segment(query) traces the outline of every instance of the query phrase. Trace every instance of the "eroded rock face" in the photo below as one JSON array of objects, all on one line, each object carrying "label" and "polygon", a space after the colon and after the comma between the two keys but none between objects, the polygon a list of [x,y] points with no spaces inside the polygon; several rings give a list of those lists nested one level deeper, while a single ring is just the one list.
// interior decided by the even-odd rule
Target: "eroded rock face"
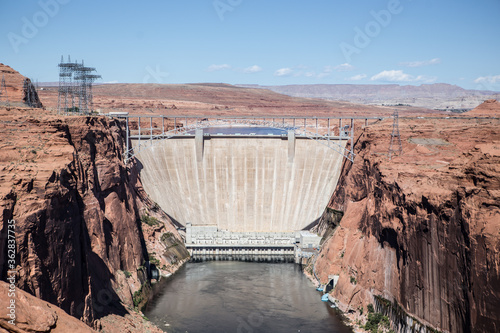
[{"label": "eroded rock face", "polygon": [[3,310],[10,306],[10,299],[15,299],[15,326],[8,322],[12,320],[6,311],[1,311],[0,316],[0,327],[10,332],[47,332],[56,333],[79,332],[96,332],[84,323],[69,315],[59,308],[51,304],[29,294],[21,290],[17,290],[15,298],[10,298],[6,295],[9,293],[9,285],[1,280],[0,283],[0,308]]},{"label": "eroded rock face", "polygon": [[372,295],[380,295],[386,299],[395,300],[409,313],[424,324],[446,331],[457,332],[491,332],[500,330],[500,164],[500,125],[498,120],[400,120],[400,126],[404,155],[389,161],[386,156],[392,128],[392,120],[366,128],[358,143],[358,154],[353,165],[346,164],[343,177],[329,207],[345,212],[340,225],[323,246],[315,266],[317,274],[324,283],[330,274],[339,274],[340,278],[333,295],[340,301],[342,310],[354,310],[373,302]]},{"label": "eroded rock face", "polygon": [[[134,272],[143,263],[147,253],[140,225],[140,218],[133,185],[136,180],[131,177],[122,161],[122,128],[118,121],[104,118],[74,117],[59,119],[51,116],[34,118],[30,110],[11,109],[1,112],[0,143],[5,147],[0,154],[1,185],[0,208],[3,217],[1,227],[2,235],[6,234],[7,220],[16,220],[17,262],[17,287],[58,306],[70,314],[90,324],[95,320],[110,313],[121,315],[127,312],[115,291],[119,286],[114,274],[119,271]],[[6,272],[6,263],[2,262],[0,275],[4,280]],[[2,238],[2,254],[7,243]]]},{"label": "eroded rock face", "polygon": [[[42,108],[43,106],[39,99],[39,98],[34,86],[29,78],[27,80],[27,84],[25,87],[24,83],[25,77],[10,67],[1,63],[0,64],[0,92],[2,93],[0,96],[0,102],[5,103],[8,101],[10,104],[19,105],[29,102],[34,107]],[[3,91],[2,78],[5,82],[6,91]]]}]

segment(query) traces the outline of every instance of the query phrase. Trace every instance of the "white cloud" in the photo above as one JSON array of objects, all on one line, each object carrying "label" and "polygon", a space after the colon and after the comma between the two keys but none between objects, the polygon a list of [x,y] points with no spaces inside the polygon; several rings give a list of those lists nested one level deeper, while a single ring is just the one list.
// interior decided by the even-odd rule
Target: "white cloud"
[{"label": "white cloud", "polygon": [[346,78],[346,80],[351,81],[358,81],[363,79],[367,77],[367,75],[365,74],[357,74],[359,75],[355,75],[349,78]]},{"label": "white cloud", "polygon": [[401,70],[385,70],[371,77],[370,80],[374,81],[397,82],[421,82],[430,83],[436,81],[437,77],[430,77],[422,75],[416,76],[416,77],[409,74],[405,73]]},{"label": "white cloud", "polygon": [[355,67],[348,63],[343,63],[343,64],[333,67],[333,69],[339,72],[348,71],[355,69],[353,68]]},{"label": "white cloud", "polygon": [[211,64],[207,69],[207,71],[211,72],[215,71],[219,71],[224,70],[231,69],[231,66],[227,64],[215,65],[217,64]]},{"label": "white cloud", "polygon": [[317,74],[317,76],[316,77],[320,79],[326,77],[330,76],[332,74],[328,72],[324,72]]},{"label": "white cloud", "polygon": [[473,83],[486,83],[493,84],[500,83],[500,75],[497,75],[493,76],[489,76],[479,77],[473,81],[475,82]]},{"label": "white cloud", "polygon": [[313,71],[315,70],[310,70],[308,66],[301,65],[291,68],[282,68],[275,71],[274,76],[289,76],[291,75],[295,77],[303,77],[320,79],[331,76],[335,71],[341,72],[346,71],[353,70],[355,67],[347,63],[346,63],[335,66],[324,66],[321,72]]},{"label": "white cloud", "polygon": [[110,81],[102,82],[105,84],[113,84],[120,83],[116,80],[112,80],[114,81]]},{"label": "white cloud", "polygon": [[293,73],[293,70],[290,68],[282,68],[275,71],[274,76],[279,76],[279,77],[283,76],[287,76]]},{"label": "white cloud", "polygon": [[370,80],[375,81],[386,81],[403,82],[407,82],[412,81],[412,76],[408,74],[405,74],[403,71],[399,70],[385,70],[373,76],[372,76]]},{"label": "white cloud", "polygon": [[401,66],[412,67],[420,67],[424,66],[433,65],[441,63],[441,59],[439,58],[432,58],[434,59],[423,61],[418,61],[408,62],[404,62],[400,63]]},{"label": "white cloud", "polygon": [[248,67],[244,69],[243,70],[244,73],[254,73],[261,72],[263,70],[260,66],[256,65],[255,65]]}]

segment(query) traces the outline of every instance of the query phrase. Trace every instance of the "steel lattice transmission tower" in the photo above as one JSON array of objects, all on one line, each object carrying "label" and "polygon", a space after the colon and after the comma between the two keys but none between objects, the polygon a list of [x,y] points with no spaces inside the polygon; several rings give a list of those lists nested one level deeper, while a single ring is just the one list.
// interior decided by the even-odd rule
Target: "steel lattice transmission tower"
[{"label": "steel lattice transmission tower", "polygon": [[[68,61],[65,63],[63,57],[61,57],[61,63],[58,65],[60,69],[59,79],[58,113],[72,111],[72,112],[76,111],[80,113],[87,114],[92,112],[93,99],[92,90],[92,83],[102,76],[92,73],[96,71],[96,69],[92,67],[85,67],[83,60],[81,64],[71,61],[68,55]],[[76,105],[75,98],[78,98],[78,104]]]},{"label": "steel lattice transmission tower", "polygon": [[6,86],[5,81],[5,77],[6,76],[2,75],[2,80],[0,86],[0,103],[4,98],[4,97],[1,96],[5,96],[5,101],[7,106],[9,105],[9,103]]},{"label": "steel lattice transmission tower", "polygon": [[397,155],[398,156],[402,155],[402,145],[399,130],[399,118],[398,111],[394,111],[393,116],[393,127],[391,135],[391,140],[388,154],[389,160],[391,160],[393,155]]},{"label": "steel lattice transmission tower", "polygon": [[75,71],[74,78],[77,83],[78,83],[79,111],[85,114],[92,113],[93,104],[92,83],[96,80],[101,78],[101,75],[91,74],[97,70],[92,67],[85,67],[82,60],[82,64],[77,67]]},{"label": "steel lattice transmission tower", "polygon": [[63,56],[61,56],[61,61],[58,66],[60,70],[59,75],[59,81],[58,110],[58,114],[67,112],[69,108],[74,108],[74,99],[73,92],[74,88],[72,82],[73,74],[76,68],[80,66],[80,65],[76,63],[72,63],[68,55],[68,61],[64,62]]}]

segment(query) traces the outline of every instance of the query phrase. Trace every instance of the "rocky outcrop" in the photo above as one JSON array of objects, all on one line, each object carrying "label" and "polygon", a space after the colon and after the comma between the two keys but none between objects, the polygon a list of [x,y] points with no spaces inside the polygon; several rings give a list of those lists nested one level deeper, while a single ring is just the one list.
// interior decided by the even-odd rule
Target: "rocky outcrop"
[{"label": "rocky outcrop", "polygon": [[500,115],[500,102],[499,102],[495,99],[489,99],[474,109],[468,112],[464,113],[464,116],[478,116],[495,117],[499,117]]},{"label": "rocky outcrop", "polygon": [[[136,188],[141,186],[134,165],[127,167],[122,163],[124,134],[121,122],[103,117],[70,117],[62,118],[43,114],[41,109],[0,108],[0,212],[3,216],[0,226],[2,236],[7,234],[7,221],[15,219],[17,250],[17,287],[60,308],[98,329],[106,316],[113,315],[124,317],[134,305],[133,294],[141,288],[141,267],[149,256],[143,233],[142,204],[136,193]],[[6,279],[7,263],[4,259],[0,266],[0,278]],[[167,227],[173,239],[181,239],[174,227]],[[2,254],[7,248],[6,237],[1,237],[0,244]]]},{"label": "rocky outcrop", "polygon": [[[17,106],[26,105],[33,107],[42,108],[43,106],[39,98],[36,90],[30,79],[25,77],[10,67],[1,63],[0,64],[0,105],[8,103],[8,104]],[[5,86],[6,90],[2,90],[2,78],[5,82]]]},{"label": "rocky outcrop", "polygon": [[374,301],[374,294],[394,302],[405,312],[425,326],[452,332],[491,332],[500,330],[500,196],[500,136],[498,120],[402,120],[400,124],[404,155],[388,161],[386,157],[392,122],[388,121],[366,128],[358,141],[356,161],[345,165],[342,178],[329,206],[344,214],[333,235],[325,241],[315,265],[315,270],[322,283],[328,281],[328,275],[339,274],[340,278],[333,294],[344,311],[352,312]]},{"label": "rocky outcrop", "polygon": [[[40,298],[58,306],[70,314],[89,323],[109,313],[126,313],[112,285],[117,282],[114,278],[114,273],[119,270],[135,271],[143,262],[146,257],[146,251],[141,232],[139,215],[132,188],[133,184],[121,160],[122,152],[122,135],[120,123],[114,120],[81,117],[77,118],[37,120],[32,119],[36,126],[22,125],[23,119],[17,119],[6,126],[5,131],[17,130],[19,140],[39,137],[27,154],[31,157],[3,161],[2,187],[9,190],[1,199],[0,203],[4,221],[15,219],[18,260],[18,275],[17,286]],[[6,266],[1,270],[3,279]],[[2,231],[7,226],[2,221]],[[20,151],[18,143],[15,150]]]},{"label": "rocky outcrop", "polygon": [[[0,280],[0,307],[2,310],[0,313],[0,328],[4,329],[8,332],[14,332],[18,333],[29,332],[47,332],[56,333],[79,332],[96,332],[84,323],[69,315],[58,307],[33,296],[26,292],[19,290],[15,292],[15,298],[5,297],[9,292],[9,285]],[[15,300],[15,320],[14,322],[5,310],[11,305],[10,302],[11,298]]]}]

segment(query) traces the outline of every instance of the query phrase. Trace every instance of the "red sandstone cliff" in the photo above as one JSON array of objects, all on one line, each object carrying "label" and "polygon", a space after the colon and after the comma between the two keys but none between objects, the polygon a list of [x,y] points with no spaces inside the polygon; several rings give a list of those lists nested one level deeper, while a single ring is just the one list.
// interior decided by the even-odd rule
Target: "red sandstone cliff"
[{"label": "red sandstone cliff", "polygon": [[[59,117],[41,114],[44,110],[24,108],[0,108],[0,212],[2,214],[0,248],[1,255],[0,276],[2,280],[6,278],[7,221],[14,219],[16,223],[17,261],[17,287],[53,304],[98,329],[110,331],[109,327],[120,327],[117,323],[121,317],[133,312],[133,293],[140,288],[143,277],[138,269],[151,254],[146,248],[151,247],[165,250],[169,244],[155,244],[163,233],[169,232],[171,242],[179,237],[174,227],[160,223],[152,232],[140,219],[145,209],[135,190],[141,186],[136,174],[122,163],[124,134],[121,122],[103,117]],[[170,264],[169,258],[162,258],[167,252],[158,252],[157,257],[166,266]],[[156,236],[146,243],[144,239],[143,230]],[[135,331],[143,331],[136,323]],[[181,262],[175,259],[174,266]]]},{"label": "red sandstone cliff", "polygon": [[[39,99],[38,95],[30,79],[25,77],[10,67],[1,63],[0,64],[0,105],[8,103],[11,105],[21,106],[29,101],[32,106],[42,108],[42,104]],[[6,91],[2,89],[2,78],[5,82]],[[27,85],[24,85],[25,78],[27,81]]]},{"label": "red sandstone cliff", "polygon": [[365,129],[358,141],[356,158],[353,164],[346,164],[343,176],[329,206],[344,213],[340,223],[331,237],[325,241],[315,265],[316,273],[324,284],[331,273],[341,275],[332,295],[339,300],[341,309],[355,311],[373,301],[373,294],[396,302],[408,313],[422,323],[444,331],[457,332],[496,332],[500,329],[500,120],[400,120],[400,126],[404,155],[389,161],[386,156],[392,125],[389,120]]},{"label": "red sandstone cliff", "polygon": [[[69,313],[90,323],[111,311],[107,305],[119,300],[112,285],[121,282],[114,278],[114,273],[119,270],[135,271],[144,261],[145,249],[138,223],[139,215],[134,199],[131,180],[121,161],[121,146],[122,140],[120,123],[102,118],[89,118],[81,117],[58,119],[49,117],[45,120],[40,120],[21,111],[12,109],[4,113],[2,132],[2,168],[0,206],[3,215],[2,232],[6,226],[5,220],[14,219],[17,225],[16,232],[18,260],[18,287],[58,306]],[[122,305],[113,311],[126,312]]]},{"label": "red sandstone cliff", "polygon": [[77,319],[69,315],[58,307],[37,298],[23,291],[16,291],[16,298],[15,310],[16,318],[15,325],[8,323],[11,319],[5,310],[10,306],[10,298],[2,296],[8,294],[10,285],[0,280],[0,307],[3,311],[0,312],[0,331],[6,330],[8,332],[47,332],[56,333],[79,332],[86,332],[90,333],[95,331]]}]

